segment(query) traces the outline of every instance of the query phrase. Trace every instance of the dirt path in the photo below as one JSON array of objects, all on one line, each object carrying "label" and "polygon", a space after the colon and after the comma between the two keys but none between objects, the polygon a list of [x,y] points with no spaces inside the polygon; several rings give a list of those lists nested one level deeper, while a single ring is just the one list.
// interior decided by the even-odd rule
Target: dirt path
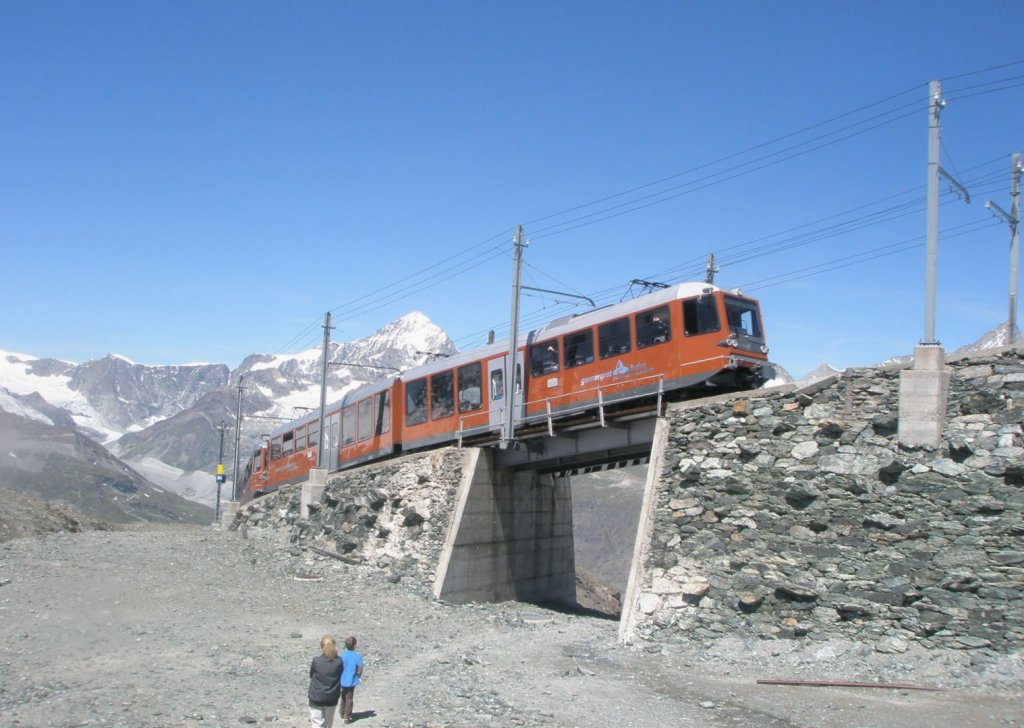
[{"label": "dirt path", "polygon": [[[356,693],[357,724],[380,728],[396,726],[816,726],[1024,726],[1021,661],[1006,659],[983,673],[948,657],[915,681],[905,673],[907,656],[878,655],[767,643],[716,647],[718,654],[676,646],[641,648],[616,645],[617,623],[518,604],[450,606],[430,600],[414,585],[387,583],[374,573],[310,555],[293,556],[275,544],[230,533],[187,528],[137,532],[98,532],[16,540],[0,546],[0,724],[15,726],[306,726],[307,668],[321,634],[358,635],[367,665],[366,680]],[[819,675],[965,685],[941,693],[883,690],[757,686],[756,677],[810,677]],[[312,572],[323,579],[300,582],[295,575]]]}]

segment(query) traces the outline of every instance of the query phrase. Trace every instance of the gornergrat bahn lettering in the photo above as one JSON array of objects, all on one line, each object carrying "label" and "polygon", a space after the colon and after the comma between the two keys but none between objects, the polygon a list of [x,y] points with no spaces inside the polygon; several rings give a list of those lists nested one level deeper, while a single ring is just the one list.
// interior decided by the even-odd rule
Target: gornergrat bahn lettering
[{"label": "gornergrat bahn lettering", "polygon": [[758,301],[705,283],[682,283],[629,301],[554,320],[529,334],[516,353],[516,382],[510,393],[503,380],[509,345],[497,343],[412,368],[399,375],[364,385],[325,407],[323,436],[319,431],[319,413],[311,413],[277,428],[248,461],[242,476],[242,501],[306,479],[317,460],[317,448],[324,442],[323,467],[334,471],[412,451],[456,442],[495,443],[499,435],[506,406],[513,406],[515,433],[532,432],[547,423],[587,417],[600,407],[605,411],[630,407],[659,397],[676,398],[759,387],[772,376]]}]

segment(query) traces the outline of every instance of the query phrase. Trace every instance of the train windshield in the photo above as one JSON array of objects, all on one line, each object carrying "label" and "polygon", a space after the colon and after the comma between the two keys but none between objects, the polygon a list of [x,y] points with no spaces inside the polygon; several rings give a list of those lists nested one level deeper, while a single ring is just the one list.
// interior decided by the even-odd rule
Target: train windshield
[{"label": "train windshield", "polygon": [[758,308],[755,302],[728,296],[725,299],[726,314],[730,332],[758,338],[763,336]]}]

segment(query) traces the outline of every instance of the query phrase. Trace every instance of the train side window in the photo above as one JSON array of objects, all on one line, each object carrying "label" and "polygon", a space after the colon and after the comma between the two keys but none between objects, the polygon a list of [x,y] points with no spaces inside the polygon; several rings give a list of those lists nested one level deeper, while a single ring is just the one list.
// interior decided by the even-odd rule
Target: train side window
[{"label": "train side window", "polygon": [[414,425],[424,423],[427,419],[427,380],[425,378],[409,382],[405,385],[406,395],[406,425]]},{"label": "train side window", "polygon": [[670,326],[669,309],[666,305],[652,310],[635,315],[637,335],[637,348],[644,348],[667,342],[670,338]]},{"label": "train side window", "polygon": [[294,432],[288,432],[283,434],[283,439],[282,456],[289,456],[294,450]]},{"label": "train side window", "polygon": [[373,431],[373,397],[368,397],[358,403],[358,438],[360,441],[369,440]]},{"label": "train side window", "polygon": [[306,436],[307,428],[305,424],[295,430],[295,451],[298,452],[306,449]]},{"label": "train side window", "polygon": [[535,377],[559,371],[559,364],[558,339],[552,340],[536,344],[531,349],[531,375]]},{"label": "train side window", "polygon": [[458,408],[460,413],[477,410],[482,407],[482,366],[479,361],[459,368],[457,372],[458,386]]},{"label": "train side window", "polygon": [[432,375],[431,380],[431,419],[439,419],[454,414],[454,374],[451,370]]},{"label": "train side window", "polygon": [[377,436],[390,432],[390,392],[386,391],[375,395],[376,411],[376,422],[375,435]]},{"label": "train side window", "polygon": [[271,444],[271,455],[270,457],[272,461],[276,460],[282,457],[282,438],[279,436],[272,439]]},{"label": "train side window", "polygon": [[344,407],[342,417],[342,446],[345,447],[352,445],[355,441],[356,431],[355,432],[356,421],[356,407],[354,404]]},{"label": "train side window", "polygon": [[490,384],[491,400],[493,401],[502,400],[504,391],[503,378],[503,370],[498,369],[491,371],[491,380]]},{"label": "train side window", "polygon": [[315,421],[310,423],[309,422],[307,441],[308,447],[316,447],[319,442],[319,421]]},{"label": "train side window", "polygon": [[720,324],[718,312],[717,300],[714,296],[704,295],[699,297],[687,299],[682,302],[684,336],[693,336],[720,331]]},{"label": "train side window", "polygon": [[623,318],[600,325],[598,329],[599,354],[602,359],[631,352],[630,322],[628,318]]},{"label": "train side window", "polygon": [[593,333],[591,329],[564,336],[565,352],[565,368],[571,368],[593,362],[594,358],[593,343]]}]

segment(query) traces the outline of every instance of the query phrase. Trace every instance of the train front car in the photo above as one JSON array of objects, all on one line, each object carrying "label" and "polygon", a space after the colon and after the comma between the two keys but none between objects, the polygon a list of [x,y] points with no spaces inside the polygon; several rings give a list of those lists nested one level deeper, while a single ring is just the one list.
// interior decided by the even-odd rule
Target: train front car
[{"label": "train front car", "polygon": [[[735,291],[719,291],[714,296],[722,302],[716,301],[715,308],[725,313],[725,326],[708,332],[710,336],[720,335],[727,330],[727,336],[716,342],[715,346],[728,352],[728,359],[722,369],[705,380],[704,385],[732,390],[744,390],[758,388],[774,376],[774,369],[768,360],[768,351],[758,302]],[[684,323],[695,319],[700,320],[700,314],[688,315],[686,307],[698,307],[701,299],[688,298],[683,301]]]},{"label": "train front car", "polygon": [[757,300],[704,283],[685,283],[583,314],[558,319],[529,335],[526,350],[527,391],[525,421],[586,411],[591,407],[659,396],[677,398],[760,387],[772,374]]}]

